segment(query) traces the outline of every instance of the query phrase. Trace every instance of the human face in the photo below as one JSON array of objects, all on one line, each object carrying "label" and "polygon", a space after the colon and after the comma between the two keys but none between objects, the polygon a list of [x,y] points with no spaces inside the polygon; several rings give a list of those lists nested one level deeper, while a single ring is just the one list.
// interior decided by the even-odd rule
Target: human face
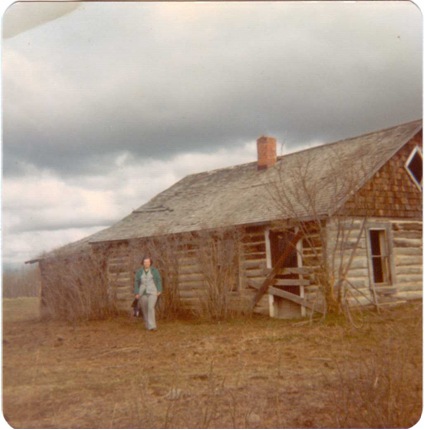
[{"label": "human face", "polygon": [[143,263],[144,267],[146,270],[150,268],[151,264],[151,262],[150,258],[147,258],[143,260]]}]

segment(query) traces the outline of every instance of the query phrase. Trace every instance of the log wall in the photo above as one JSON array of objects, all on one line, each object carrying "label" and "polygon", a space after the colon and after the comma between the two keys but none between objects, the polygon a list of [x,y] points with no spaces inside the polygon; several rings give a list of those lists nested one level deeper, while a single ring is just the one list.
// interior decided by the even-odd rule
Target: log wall
[{"label": "log wall", "polygon": [[190,311],[196,312],[199,308],[202,299],[202,295],[204,287],[204,277],[201,264],[198,257],[199,248],[193,244],[188,244],[182,243],[177,249],[178,279],[178,291],[182,306]]},{"label": "log wall", "polygon": [[[347,299],[350,304],[355,305],[373,305],[375,302],[375,297],[371,288],[370,274],[371,268],[368,254],[367,235],[367,226],[366,219],[339,219],[335,218],[328,222],[327,235],[327,252],[330,271],[333,275],[333,281],[337,288],[342,288],[341,294],[347,294]],[[338,279],[345,278],[348,282],[338,283]],[[338,289],[333,294],[338,295]]]},{"label": "log wall", "polygon": [[[423,277],[422,260],[423,249],[422,242],[422,222],[414,221],[379,218],[370,218],[363,224],[364,220],[359,219],[346,223],[346,232],[348,236],[344,246],[338,253],[334,267],[335,279],[341,264],[345,267],[350,264],[346,277],[349,283],[345,286],[350,289],[351,301],[353,305],[359,304],[363,305],[374,304],[382,305],[400,302],[406,300],[422,298]],[[373,270],[368,242],[369,228],[386,229],[388,244],[390,277],[391,281],[387,284],[375,284],[373,280]],[[343,227],[334,221],[329,224],[329,242],[334,245],[337,232],[341,234]],[[351,250],[356,250],[352,258]]]},{"label": "log wall", "polygon": [[[118,308],[122,310],[128,310],[134,295],[133,290],[135,272],[141,265],[140,260],[142,255],[149,254],[156,261],[155,266],[160,270],[164,286],[164,294],[169,294],[170,288],[176,288],[179,304],[183,309],[197,313],[205,300],[206,288],[208,275],[214,267],[209,264],[208,255],[203,255],[206,237],[199,237],[194,234],[185,234],[171,239],[167,237],[134,241],[130,244],[126,242],[109,245],[107,250],[102,250],[107,254],[108,290],[114,299]],[[233,308],[240,310],[250,305],[255,290],[248,287],[248,282],[260,282],[266,274],[266,254],[264,228],[254,227],[238,231],[235,253],[237,257],[236,262],[235,279],[231,279],[235,285],[229,295]],[[170,285],[172,277],[169,273],[170,269],[170,263],[166,264],[164,260],[173,261],[173,268],[176,272],[175,280],[176,286]],[[268,314],[268,302],[266,296],[256,311]],[[167,253],[170,258],[165,258]]]},{"label": "log wall", "polygon": [[122,242],[108,247],[108,249],[104,251],[107,256],[107,268],[108,290],[109,295],[115,303],[118,309],[129,309],[131,303],[130,299],[132,296],[134,279],[131,265],[130,250],[127,242]]},{"label": "log wall", "polygon": [[422,222],[408,221],[392,221],[393,246],[395,269],[395,274],[397,290],[396,294],[398,298],[406,300],[422,298],[423,282],[423,253]]},{"label": "log wall", "polygon": [[[348,269],[346,276],[348,282],[343,287],[349,289],[350,300],[353,305],[367,305],[413,299],[422,298],[422,222],[413,221],[372,218],[366,222],[362,219],[331,220],[328,224],[326,242],[327,260],[336,281],[339,271]],[[256,292],[269,273],[267,266],[267,251],[266,226],[242,228],[239,238],[239,285],[237,290],[231,293],[235,307],[244,305],[248,307]],[[186,309],[195,312],[199,309],[205,289],[205,270],[202,266],[199,256],[199,248],[194,241],[182,237],[174,253],[178,269],[177,288],[181,306]],[[109,249],[108,268],[109,289],[121,309],[128,309],[133,295],[134,274],[137,264],[135,254],[141,255],[146,243],[140,242],[133,249],[127,245],[121,244]],[[318,229],[311,229],[301,248],[301,259],[304,272],[302,297],[316,306],[318,311],[323,307],[323,296],[318,280],[323,269],[320,265],[322,258],[322,242]],[[368,227],[377,225],[388,227],[392,262],[392,284],[388,286],[373,286],[371,261],[368,248]],[[269,315],[270,311],[269,297],[266,293],[255,308],[255,312]],[[161,271],[164,277],[167,268],[163,267]]]}]

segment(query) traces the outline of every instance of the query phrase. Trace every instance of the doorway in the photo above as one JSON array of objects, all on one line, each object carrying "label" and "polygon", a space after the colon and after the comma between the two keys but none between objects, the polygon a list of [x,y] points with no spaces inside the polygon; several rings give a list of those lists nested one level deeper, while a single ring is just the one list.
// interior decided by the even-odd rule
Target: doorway
[{"label": "doorway", "polygon": [[[288,292],[301,297],[301,288],[299,280],[300,274],[295,270],[290,270],[298,268],[298,253],[296,247],[293,246],[281,272],[276,277],[276,282],[274,287]],[[292,231],[269,231],[271,262],[273,268],[282,254],[283,254],[296,234]],[[273,295],[273,299],[271,304],[273,308],[272,313],[274,317],[283,318],[289,318],[300,317],[302,314],[302,309],[300,305],[295,303],[290,300]],[[290,283],[292,279],[294,282]]]}]

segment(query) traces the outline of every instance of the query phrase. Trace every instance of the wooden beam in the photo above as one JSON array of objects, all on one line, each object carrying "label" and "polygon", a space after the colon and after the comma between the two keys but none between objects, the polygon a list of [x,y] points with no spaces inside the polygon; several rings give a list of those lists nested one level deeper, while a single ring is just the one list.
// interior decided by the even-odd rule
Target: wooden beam
[{"label": "wooden beam", "polygon": [[300,231],[296,233],[290,242],[287,246],[277,262],[271,271],[268,275],[259,289],[255,295],[253,299],[253,308],[255,307],[262,297],[268,290],[268,289],[273,283],[275,278],[279,271],[284,265],[286,261],[289,257],[291,253],[296,246],[296,245],[303,235],[304,234]]},{"label": "wooden beam", "polygon": [[252,280],[246,285],[250,288],[254,289],[259,290],[262,284],[263,283],[252,281]]},{"label": "wooden beam", "polygon": [[310,268],[302,267],[292,267],[294,268],[289,267],[288,268],[284,268],[279,271],[279,274],[284,275],[292,274],[303,275],[308,276],[312,274],[312,270]]},{"label": "wooden beam", "polygon": [[323,313],[320,309],[318,309],[312,304],[301,297],[297,295],[288,292],[274,287],[269,287],[269,293],[276,296],[289,300],[297,304],[308,308],[318,312]]},{"label": "wooden beam", "polygon": [[308,286],[310,285],[310,281],[305,279],[275,279],[273,283],[274,286]]}]

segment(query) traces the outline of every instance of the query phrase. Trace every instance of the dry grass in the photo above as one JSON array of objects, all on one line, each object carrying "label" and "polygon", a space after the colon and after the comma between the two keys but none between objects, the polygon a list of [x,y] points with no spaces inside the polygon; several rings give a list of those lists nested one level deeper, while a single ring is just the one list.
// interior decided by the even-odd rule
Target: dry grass
[{"label": "dry grass", "polygon": [[422,303],[416,302],[396,308],[382,315],[367,314],[362,331],[354,331],[338,319],[312,325],[258,317],[233,320],[218,324],[189,321],[160,321],[158,333],[143,331],[141,321],[126,317],[75,324],[39,320],[34,302],[3,300],[4,319],[3,338],[3,408],[6,419],[15,428],[302,428],[366,427],[406,428],[415,424],[420,417],[422,406]]}]

